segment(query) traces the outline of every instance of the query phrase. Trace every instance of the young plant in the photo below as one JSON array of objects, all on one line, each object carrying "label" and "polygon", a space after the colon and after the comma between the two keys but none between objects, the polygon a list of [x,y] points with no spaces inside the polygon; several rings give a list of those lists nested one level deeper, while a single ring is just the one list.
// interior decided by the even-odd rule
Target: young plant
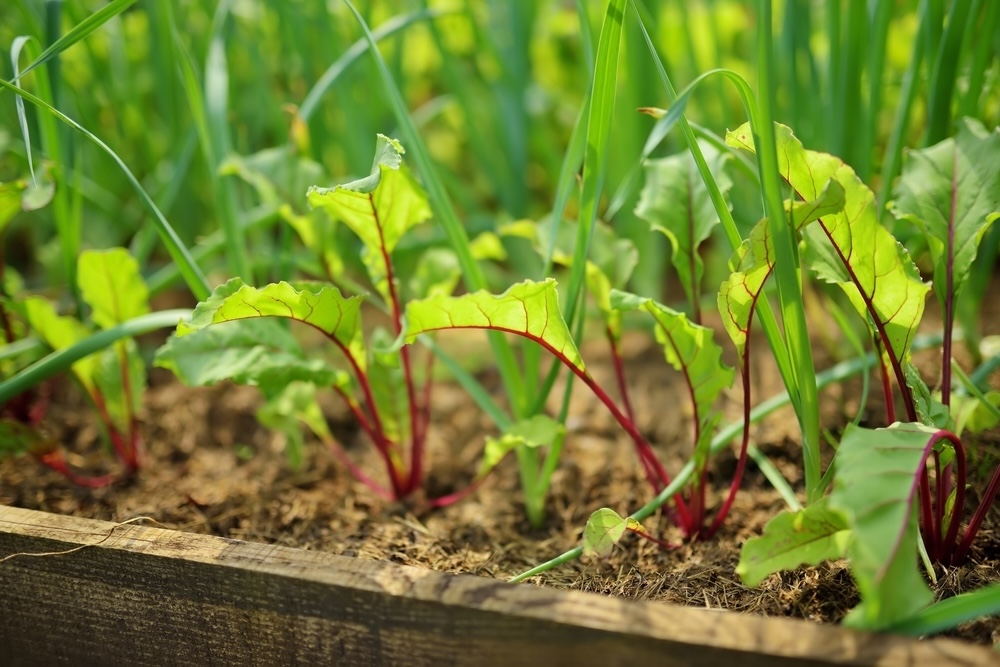
[{"label": "young plant", "polygon": [[[6,299],[5,310],[0,310],[5,322],[5,338],[15,328],[10,314],[16,314],[19,324],[39,338],[52,350],[65,350],[90,337],[94,329],[108,331],[148,312],[147,291],[137,263],[123,248],[102,251],[83,251],[77,262],[77,278],[83,302],[90,308],[90,325],[70,316],[60,316],[52,303],[40,296]],[[80,359],[70,366],[70,372],[94,406],[114,454],[124,469],[123,476],[128,479],[136,474],[141,464],[141,433],[138,415],[146,385],[145,365],[133,338],[125,337],[104,348],[99,354]],[[80,486],[99,487],[116,481],[116,475],[90,476],[76,472],[68,465],[57,442],[45,436],[42,422],[46,409],[46,384],[39,384],[8,400],[0,410],[0,455],[30,455]]]},{"label": "young plant", "polygon": [[[925,232],[935,265],[934,284],[944,315],[941,401],[933,395],[910,360],[910,350],[929,287],[922,282],[905,249],[877,222],[875,198],[847,166],[831,156],[804,150],[787,129],[779,128],[780,170],[788,185],[800,196],[807,197],[837,181],[847,197],[842,214],[824,215],[804,231],[809,264],[820,278],[842,287],[859,315],[867,321],[879,356],[888,422],[896,421],[892,380],[900,391],[907,422],[882,429],[850,428],[843,436],[834,464],[834,494],[794,514],[779,515],[766,528],[763,536],[747,543],[738,571],[750,585],[772,571],[848,555],[864,601],[847,621],[869,628],[885,628],[903,622],[933,599],[916,566],[918,531],[930,562],[960,566],[1000,488],[1000,466],[996,467],[979,505],[963,531],[967,476],[966,452],[949,409],[952,372],[951,346],[954,304],[986,229],[1000,214],[1000,180],[990,166],[1000,154],[1000,134],[968,120],[961,123],[958,136],[922,151],[912,151],[890,208],[901,218],[917,225]],[[733,143],[754,150],[739,129],[730,136]]]}]

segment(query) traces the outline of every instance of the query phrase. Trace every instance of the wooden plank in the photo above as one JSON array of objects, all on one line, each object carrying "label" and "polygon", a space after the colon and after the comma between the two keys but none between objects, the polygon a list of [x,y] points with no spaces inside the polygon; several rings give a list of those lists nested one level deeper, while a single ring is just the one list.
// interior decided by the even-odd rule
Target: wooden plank
[{"label": "wooden plank", "polygon": [[[985,649],[947,640],[920,642],[783,619],[770,619],[505,583],[484,578],[443,574],[411,567],[133,525],[122,525],[0,506],[0,559],[0,629],[0,665],[263,665],[281,664],[422,665],[655,665],[997,665],[996,655]],[[15,553],[58,552],[95,544],[64,554],[8,557]]]}]

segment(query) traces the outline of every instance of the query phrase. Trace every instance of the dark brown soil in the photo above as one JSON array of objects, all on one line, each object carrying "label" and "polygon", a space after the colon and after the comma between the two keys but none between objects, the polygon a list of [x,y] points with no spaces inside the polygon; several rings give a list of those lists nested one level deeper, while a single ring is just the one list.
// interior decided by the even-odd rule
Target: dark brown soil
[{"label": "dark brown soil", "polygon": [[[419,514],[406,505],[383,502],[349,476],[319,444],[313,442],[303,471],[289,470],[280,437],[261,429],[253,414],[261,399],[254,388],[228,386],[192,390],[179,385],[166,373],[154,372],[144,418],[146,464],[137,482],[98,490],[80,489],[28,459],[0,461],[0,503],[114,521],[144,516],[181,530],[267,542],[497,578],[510,577],[577,545],[588,515],[606,505],[625,515],[651,498],[630,442],[585,388],[576,389],[563,462],[554,477],[545,527],[534,531],[524,519],[515,460],[508,459],[472,497],[443,510]],[[759,589],[745,588],[734,573],[741,545],[760,530],[785,504],[751,463],[729,520],[714,540],[665,551],[648,542],[628,537],[609,559],[571,562],[534,579],[533,583],[704,607],[836,623],[858,601],[857,592],[844,562],[836,562],[771,576]],[[677,470],[689,454],[691,425],[682,387],[657,350],[640,334],[626,337],[625,356],[638,422],[671,470]],[[476,469],[484,437],[493,427],[459,388],[444,383],[435,390],[428,487],[435,493],[462,488]],[[100,433],[77,393],[64,390],[57,398],[46,424],[67,446],[72,464],[96,471],[109,460],[99,450]],[[938,590],[945,597],[997,580],[1000,569],[1000,516],[994,510],[981,532],[969,565],[943,573]],[[794,415],[786,408],[753,429],[753,439],[793,484],[801,491],[801,458]],[[335,432],[365,469],[379,475],[379,460],[338,404],[325,406]],[[859,381],[828,389],[821,398],[825,424],[837,427],[858,410]],[[967,624],[954,634],[981,643],[1000,642],[1000,618]],[[754,403],[782,390],[775,372],[764,363],[754,371]],[[593,373],[608,387],[614,386],[607,357],[601,346],[587,346],[583,352]],[[727,453],[712,464],[716,500],[727,489],[735,458]],[[735,388],[726,398],[728,418],[737,418],[742,398]],[[671,536],[666,519],[649,519],[645,525],[654,534]],[[881,415],[875,384],[868,414]],[[986,440],[996,450],[996,433]],[[937,362],[932,354],[926,360],[932,369]]]}]

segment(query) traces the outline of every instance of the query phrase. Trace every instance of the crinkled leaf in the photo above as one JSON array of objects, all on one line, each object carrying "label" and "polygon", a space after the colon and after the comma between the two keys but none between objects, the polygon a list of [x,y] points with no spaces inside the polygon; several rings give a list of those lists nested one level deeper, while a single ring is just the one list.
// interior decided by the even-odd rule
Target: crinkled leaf
[{"label": "crinkled leaf", "polygon": [[214,291],[210,297],[196,307],[189,322],[182,322],[177,326],[176,337],[183,337],[212,325],[230,321],[263,317],[274,317],[290,319],[311,325],[329,337],[363,370],[365,364],[364,344],[362,337],[360,310],[362,298],[358,296],[345,298],[335,286],[325,284],[302,282],[294,284],[283,282],[271,284],[259,289],[244,285],[238,278],[234,278]]},{"label": "crinkled leaf", "polygon": [[[967,278],[982,238],[992,222],[1000,216],[1000,129],[989,131],[977,120],[965,118],[959,124],[958,135],[928,148],[909,152],[900,178],[895,189],[891,210],[897,218],[918,225],[925,236],[934,264],[934,290],[942,306],[956,295]],[[952,273],[949,293],[948,271]]]},{"label": "crinkled leaf", "polygon": [[[780,174],[802,200],[815,200],[833,178],[843,186],[845,203],[841,211],[825,214],[803,232],[810,244],[832,243],[835,259],[828,254],[814,256],[827,258],[829,264],[820,270],[821,277],[836,283],[844,290],[858,313],[864,318],[871,316],[879,330],[883,331],[886,344],[894,359],[900,362],[906,358],[923,311],[928,285],[922,282],[917,270],[906,251],[879,222],[873,193],[842,160],[828,154],[805,150],[788,127],[776,123],[776,138]],[[751,129],[748,123],[727,134],[727,144],[754,151]]]},{"label": "crinkled leaf", "polygon": [[488,437],[485,445],[483,457],[477,476],[481,478],[486,476],[509,453],[520,447],[538,448],[544,446],[550,446],[562,440],[565,434],[565,427],[557,421],[545,415],[536,415],[528,419],[517,422],[498,438]]},{"label": "crinkled leaf", "polygon": [[918,370],[911,362],[907,361],[904,365],[904,375],[914,400],[914,406],[921,422],[928,426],[952,430],[954,425],[949,408],[942,403],[939,397],[933,393],[923,380]]},{"label": "crinkled leaf", "polygon": [[327,179],[325,171],[319,163],[296,154],[287,146],[282,146],[265,149],[248,156],[232,155],[219,166],[219,172],[224,175],[236,175],[254,188],[262,203],[284,203],[291,204],[297,209],[301,209],[304,195],[311,186]]},{"label": "crinkled leaf", "polygon": [[497,330],[524,336],[538,342],[576,368],[584,370],[583,361],[560,312],[555,280],[549,279],[541,282],[525,281],[512,286],[502,294],[496,295],[481,291],[456,297],[436,297],[412,301],[406,307],[405,343],[412,343],[420,334],[445,329],[476,328]]},{"label": "crinkled leaf", "polygon": [[[651,228],[662,233],[668,238],[672,248],[671,261],[676,270],[689,301],[697,300],[701,292],[700,286],[704,270],[702,260],[698,252],[699,245],[710,236],[712,230],[720,221],[712,200],[689,151],[668,157],[647,161],[645,167],[646,180],[635,210],[636,215],[650,224]],[[702,144],[702,152],[724,198],[733,185],[724,168],[730,156],[707,144]]]},{"label": "crinkled leaf", "polygon": [[270,396],[266,403],[256,411],[257,419],[263,426],[282,433],[287,437],[286,452],[290,467],[299,469],[303,466],[304,438],[301,426],[305,425],[323,440],[331,440],[332,436],[324,416],[316,400],[317,386],[309,382],[293,381],[279,391]]},{"label": "crinkled leaf", "polygon": [[0,459],[8,457],[17,457],[31,453],[43,453],[50,450],[54,447],[54,443],[44,437],[33,427],[18,421],[7,419],[0,419]]},{"label": "crinkled leaf", "polygon": [[430,218],[431,210],[424,192],[402,162],[403,147],[398,142],[382,135],[378,135],[375,157],[370,176],[331,188],[311,187],[308,191],[308,201],[313,207],[325,209],[332,216],[348,225],[362,241],[365,247],[364,259],[372,280],[385,295],[385,257],[391,254],[399,241],[409,229]]},{"label": "crinkled leaf", "polygon": [[877,630],[907,618],[934,599],[922,575],[917,560],[918,519],[916,507],[919,479],[938,430],[918,424],[898,424],[888,428],[875,430],[851,426],[845,431],[835,460],[836,470],[835,488],[829,499],[830,508],[844,513],[853,536],[848,551],[852,572],[862,596],[862,603],[847,616],[845,622],[854,626]]},{"label": "crinkled leaf", "polygon": [[124,248],[113,248],[106,250],[86,250],[81,253],[78,262],[77,279],[83,298],[92,310],[92,319],[100,328],[107,329],[149,312],[148,290],[141,274],[138,263]]},{"label": "crinkled leaf", "polygon": [[132,428],[132,419],[140,409],[147,381],[145,364],[133,339],[128,338],[98,353],[94,377],[96,388],[100,393],[106,409],[115,427],[122,433],[129,433]]},{"label": "crinkled leaf", "polygon": [[350,387],[349,376],[343,371],[334,368],[322,359],[306,357],[298,343],[287,329],[275,321],[264,319],[250,319],[228,322],[208,327],[188,335],[172,335],[156,354],[155,365],[169,369],[183,382],[191,386],[211,385],[224,380],[261,387],[273,392],[280,392],[285,386],[297,381],[314,383],[320,386]]},{"label": "crinkled leaf", "polygon": [[[775,252],[770,238],[769,221],[765,219],[757,223],[730,260],[730,267],[733,272],[721,286],[718,297],[718,305],[724,325],[742,359],[746,346],[752,315],[764,284],[774,268]],[[829,180],[816,198],[809,201],[785,202],[785,208],[797,230],[822,216],[834,214],[844,207],[844,190],[838,181]]]},{"label": "crinkled leaf", "polygon": [[593,513],[586,524],[583,535],[583,556],[588,557],[607,557],[629,527],[630,523],[639,524],[633,519],[622,517],[613,510],[606,508],[602,508]]},{"label": "crinkled leaf", "polygon": [[841,513],[828,507],[824,499],[796,512],[783,511],[768,522],[761,536],[752,538],[745,543],[741,551],[739,564],[736,571],[746,586],[758,586],[763,579],[775,572],[795,569],[802,565],[817,565],[827,560],[842,558],[846,553],[851,534],[844,517]]},{"label": "crinkled leaf", "polygon": [[646,310],[656,321],[656,336],[663,348],[667,362],[678,371],[682,372],[694,397],[695,421],[701,428],[712,416],[712,406],[721,391],[731,385],[734,377],[734,369],[722,363],[722,348],[715,342],[712,329],[691,322],[684,313],[680,313],[650,299],[615,290],[611,294],[611,305],[618,310]]},{"label": "crinkled leaf", "polygon": [[[59,316],[51,303],[40,297],[28,297],[19,303],[17,307],[32,330],[54,350],[67,348],[89,336],[90,332],[86,326],[69,316]],[[75,362],[70,369],[89,393],[94,387],[93,377],[97,361],[96,356],[92,355]]]}]

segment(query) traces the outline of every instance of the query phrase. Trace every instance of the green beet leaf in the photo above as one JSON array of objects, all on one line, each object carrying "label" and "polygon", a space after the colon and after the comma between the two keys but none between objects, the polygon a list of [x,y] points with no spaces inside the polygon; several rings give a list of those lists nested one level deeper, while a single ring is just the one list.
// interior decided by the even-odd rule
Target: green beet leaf
[{"label": "green beet leaf", "polygon": [[350,387],[350,382],[348,373],[332,367],[322,359],[306,357],[299,344],[287,329],[275,321],[266,319],[246,319],[214,325],[184,336],[172,335],[156,354],[155,365],[168,369],[186,384],[193,386],[211,385],[223,380],[262,387],[265,391],[278,392],[293,382],[308,382],[323,386]]},{"label": "green beet leaf", "polygon": [[257,410],[256,415],[259,422],[266,427],[284,434],[286,438],[285,452],[290,466],[294,469],[301,469],[304,462],[304,440],[302,425],[306,426],[323,441],[332,441],[332,435],[316,399],[317,386],[310,382],[293,381],[276,393],[271,394],[266,403]]},{"label": "green beet leaf", "polygon": [[133,422],[141,406],[147,380],[145,363],[134,340],[127,338],[104,350],[98,355],[93,378],[97,390],[100,394],[106,410],[114,425],[122,434],[132,432]]},{"label": "green beet leaf", "polygon": [[[929,286],[922,282],[918,272],[906,251],[879,222],[873,193],[842,160],[828,154],[806,150],[788,127],[776,123],[776,138],[780,174],[802,201],[815,200],[833,179],[843,185],[845,202],[841,210],[823,215],[803,232],[810,244],[830,244],[829,252],[811,255],[824,263],[822,267],[813,267],[821,278],[837,284],[844,290],[855,309],[866,320],[870,315],[883,342],[897,364],[905,360],[922,314]],[[727,134],[727,144],[754,152],[751,129],[748,123]]]},{"label": "green beet leaf", "polygon": [[476,477],[483,478],[498,465],[507,454],[520,447],[536,448],[546,446],[551,446],[561,441],[565,434],[565,426],[557,421],[545,415],[535,415],[534,417],[515,423],[502,435],[498,438],[487,437],[483,458]]},{"label": "green beet leaf", "polygon": [[840,558],[845,555],[851,534],[841,512],[830,509],[824,499],[796,512],[784,511],[769,521],[765,527],[762,535],[748,540],[741,550],[740,561],[736,571],[746,586],[756,586],[768,576],[775,572],[794,569],[802,565],[816,565],[828,560]]},{"label": "green beet leaf", "polygon": [[582,545],[584,556],[604,558],[610,554],[614,546],[619,543],[626,530],[631,530],[645,535],[649,535],[639,522],[630,517],[622,517],[613,510],[605,507],[594,512],[589,519],[584,530]]},{"label": "green beet leaf", "polygon": [[107,329],[149,312],[148,290],[141,274],[138,262],[122,247],[106,250],[85,250],[80,255],[77,267],[77,279],[83,298],[92,310],[92,320],[103,329]]},{"label": "green beet leaf", "polygon": [[694,398],[695,420],[700,432],[713,416],[712,405],[724,388],[731,386],[734,376],[734,369],[722,363],[722,348],[715,342],[712,329],[691,322],[684,313],[677,312],[653,300],[615,290],[611,294],[611,304],[617,310],[644,310],[652,316],[656,323],[656,336],[664,350],[666,361],[675,369],[682,372]]},{"label": "green beet leaf", "polygon": [[[650,224],[652,229],[662,233],[668,238],[672,249],[671,261],[677,272],[689,302],[696,303],[701,293],[700,286],[704,270],[698,248],[710,235],[714,227],[719,224],[719,218],[708,191],[689,151],[669,157],[646,161],[646,181],[635,210],[636,215]],[[724,168],[730,156],[704,143],[702,149],[709,167],[725,197],[733,185]]]},{"label": "green beet leaf", "polygon": [[[86,326],[70,316],[59,316],[52,304],[43,298],[32,296],[15,305],[32,330],[53,350],[60,350],[71,346],[89,336],[90,332]],[[88,392],[92,393],[94,389],[94,376],[97,360],[92,354],[74,363],[71,367],[73,373]]]},{"label": "green beet leaf", "polygon": [[[775,264],[775,252],[769,238],[768,219],[763,219],[754,226],[748,239],[743,242],[730,260],[731,276],[719,287],[718,304],[724,325],[742,359],[747,344],[753,311],[764,284],[772,272]],[[822,216],[835,214],[843,208],[845,200],[843,187],[836,180],[829,180],[816,197],[809,201],[785,202],[786,211],[790,213],[792,222],[797,230]]]},{"label": "green beet leaf", "polygon": [[916,508],[919,479],[928,455],[940,432],[933,428],[918,424],[897,424],[887,428],[874,430],[849,426],[843,437],[835,460],[836,472],[835,488],[829,499],[829,507],[844,514],[853,537],[848,549],[852,572],[862,596],[862,603],[847,616],[844,623],[872,630],[884,628],[909,617],[932,601],[933,595],[922,576],[917,557],[918,517]]},{"label": "green beet leaf", "polygon": [[406,344],[412,343],[419,335],[437,330],[471,328],[496,330],[523,336],[535,341],[579,370],[584,371],[583,361],[560,312],[555,280],[548,279],[542,282],[526,281],[514,285],[499,296],[482,291],[455,297],[441,296],[412,301],[407,305],[404,331]]},{"label": "green beet leaf", "polygon": [[0,183],[0,234],[14,217],[18,213],[22,210],[22,194],[27,187],[27,183],[21,179],[4,183]]},{"label": "green beet leaf", "polygon": [[964,119],[959,125],[958,135],[928,148],[909,152],[899,181],[894,191],[895,201],[889,205],[896,218],[918,225],[925,237],[934,263],[934,290],[942,307],[957,294],[968,277],[970,268],[975,259],[980,241],[992,222],[1000,216],[1000,170],[996,167],[1000,156],[1000,128],[989,132],[978,120]]},{"label": "green beet leaf", "polygon": [[316,208],[322,208],[334,218],[343,222],[361,239],[366,249],[363,258],[372,280],[385,298],[389,298],[387,283],[387,259],[407,231],[431,217],[431,210],[425,194],[405,166],[402,159],[403,148],[400,142],[378,134],[375,157],[371,171],[367,177],[331,188],[311,187],[307,194],[309,203]]},{"label": "green beet leaf", "polygon": [[214,291],[210,297],[195,308],[190,322],[182,322],[177,326],[176,337],[182,337],[220,323],[264,317],[292,319],[312,326],[324,334],[341,349],[358,368],[363,370],[366,362],[360,315],[361,296],[345,298],[335,286],[318,283],[301,282],[294,284],[283,282],[268,285],[259,289],[245,285],[235,277]]}]

